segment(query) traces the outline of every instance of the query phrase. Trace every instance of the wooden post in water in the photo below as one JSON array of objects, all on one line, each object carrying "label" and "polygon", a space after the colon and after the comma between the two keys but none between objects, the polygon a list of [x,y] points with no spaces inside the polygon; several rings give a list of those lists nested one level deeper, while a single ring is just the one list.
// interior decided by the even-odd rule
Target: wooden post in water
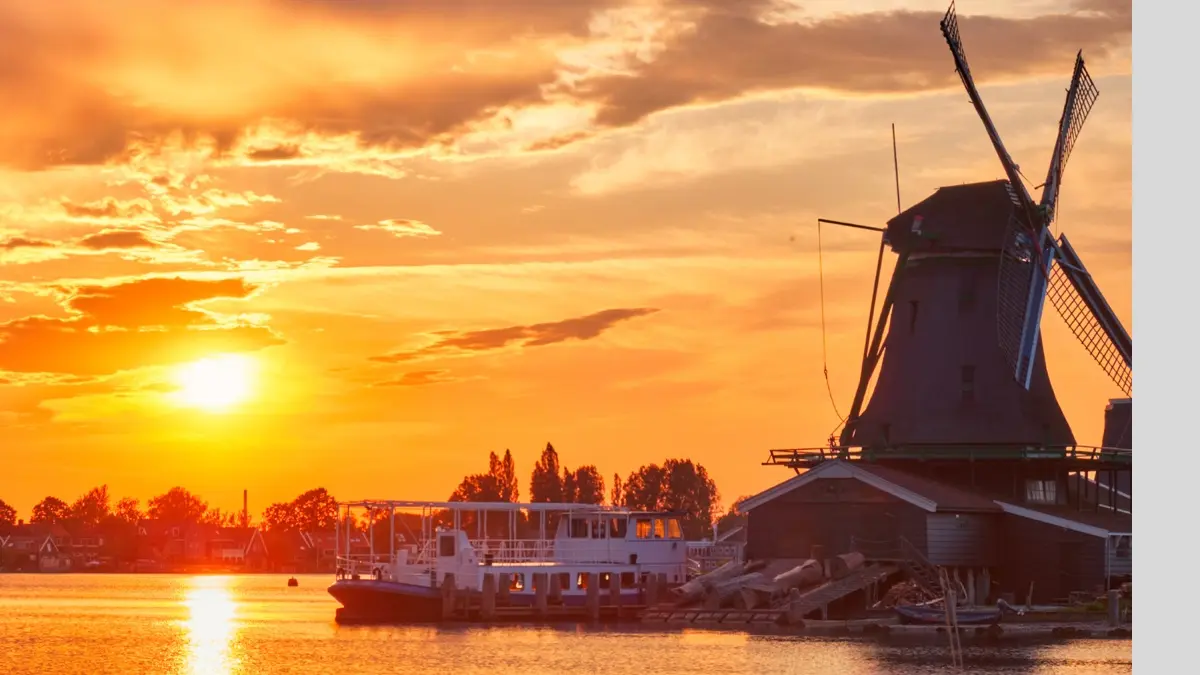
[{"label": "wooden post in water", "polygon": [[482,582],[482,588],[480,608],[480,617],[485,620],[492,620],[495,615],[497,588],[497,579],[494,573],[489,572],[484,574]]},{"label": "wooden post in water", "polygon": [[1111,589],[1107,592],[1108,614],[1108,621],[1111,626],[1116,627],[1120,626],[1121,621],[1120,602],[1121,591],[1118,589]]},{"label": "wooden post in water", "polygon": [[967,573],[967,582],[966,586],[967,590],[967,594],[968,606],[973,607],[977,606],[976,587],[976,581],[974,568],[968,568]]},{"label": "wooden post in water", "polygon": [[650,574],[645,578],[646,590],[646,605],[649,607],[658,605],[659,600],[658,577],[654,574]]},{"label": "wooden post in water", "polygon": [[614,618],[619,618],[620,614],[621,596],[621,581],[619,572],[609,572],[609,604],[612,608]]},{"label": "wooden post in water", "polygon": [[539,618],[545,618],[547,615],[547,599],[549,590],[557,583],[556,575],[549,575],[543,572],[533,573],[534,593],[535,604],[534,602],[535,615]]},{"label": "wooden post in water", "polygon": [[[561,580],[561,573],[551,573],[549,576],[549,583],[548,587],[549,593],[549,601],[551,605],[562,605],[562,594],[563,590]],[[568,584],[569,582],[569,574],[568,576]]]},{"label": "wooden post in water", "polygon": [[667,589],[667,577],[666,573],[657,573],[657,579],[658,593],[660,597],[665,597]]},{"label": "wooden post in water", "polygon": [[443,578],[441,587],[442,603],[442,615],[443,619],[453,619],[456,607],[456,591],[454,573],[447,573]]},{"label": "wooden post in water", "polygon": [[598,621],[600,610],[599,575],[595,573],[589,572],[585,574],[586,583],[586,602],[588,619],[594,621]]}]

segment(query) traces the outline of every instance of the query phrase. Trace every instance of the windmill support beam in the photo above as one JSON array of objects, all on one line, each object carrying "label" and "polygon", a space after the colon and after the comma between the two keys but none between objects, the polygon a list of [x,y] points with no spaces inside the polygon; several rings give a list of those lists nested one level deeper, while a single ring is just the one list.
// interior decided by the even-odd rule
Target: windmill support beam
[{"label": "windmill support beam", "polygon": [[865,362],[869,352],[873,322],[881,272],[882,260],[886,243],[886,237],[881,237],[874,279],[866,333],[864,340],[864,344],[863,361]]},{"label": "windmill support beam", "polygon": [[880,312],[879,318],[875,326],[874,335],[863,363],[858,386],[841,437],[840,443],[843,447],[847,446],[856,420],[861,410],[869,383],[879,359],[881,343],[891,310],[893,306],[895,293],[909,256],[908,250],[904,250],[899,254]]}]

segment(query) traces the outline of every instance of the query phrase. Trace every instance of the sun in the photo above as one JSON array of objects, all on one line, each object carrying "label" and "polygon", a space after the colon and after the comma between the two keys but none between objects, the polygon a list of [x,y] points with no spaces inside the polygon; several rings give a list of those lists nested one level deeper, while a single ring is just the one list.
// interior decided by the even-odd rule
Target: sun
[{"label": "sun", "polygon": [[202,359],[181,367],[177,373],[178,390],[177,395],[183,404],[216,412],[226,410],[246,400],[252,393],[254,362],[251,358],[242,355],[224,354]]}]

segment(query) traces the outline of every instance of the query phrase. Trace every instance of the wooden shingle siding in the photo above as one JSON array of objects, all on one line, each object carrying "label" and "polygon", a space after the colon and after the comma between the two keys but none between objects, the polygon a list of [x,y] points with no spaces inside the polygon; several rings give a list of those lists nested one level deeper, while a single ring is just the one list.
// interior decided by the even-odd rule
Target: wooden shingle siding
[{"label": "wooden shingle siding", "polygon": [[828,556],[852,551],[853,541],[880,542],[882,548],[898,544],[899,536],[904,536],[923,551],[926,540],[925,510],[849,477],[818,480],[795,489],[755,508],[748,513],[746,557],[752,559],[775,558],[808,558],[815,543],[823,545]]},{"label": "wooden shingle siding", "polygon": [[998,516],[987,514],[967,514],[934,513],[926,515],[927,547],[929,561],[936,565],[974,567],[988,567],[1000,564],[994,543],[998,532]]}]

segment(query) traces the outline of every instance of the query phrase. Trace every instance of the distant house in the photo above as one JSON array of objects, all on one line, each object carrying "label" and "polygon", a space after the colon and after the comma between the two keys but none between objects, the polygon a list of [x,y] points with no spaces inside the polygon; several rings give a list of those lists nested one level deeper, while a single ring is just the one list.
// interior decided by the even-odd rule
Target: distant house
[{"label": "distant house", "polygon": [[258,528],[250,527],[222,527],[213,525],[144,519],[138,522],[138,559],[169,567],[205,565],[238,568],[246,565]]},{"label": "distant house", "polygon": [[62,529],[58,526],[49,526],[41,524],[22,524],[12,529],[4,539],[0,551],[0,567],[10,571],[44,572],[67,571],[71,569],[71,557],[63,552],[56,540],[56,528]]}]

